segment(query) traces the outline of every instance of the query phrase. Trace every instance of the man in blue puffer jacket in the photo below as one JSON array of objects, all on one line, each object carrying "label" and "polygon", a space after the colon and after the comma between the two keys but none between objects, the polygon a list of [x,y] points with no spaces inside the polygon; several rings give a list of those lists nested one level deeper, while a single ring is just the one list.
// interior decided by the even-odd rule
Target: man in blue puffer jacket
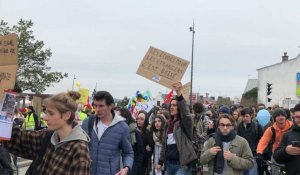
[{"label": "man in blue puffer jacket", "polygon": [[[92,162],[92,175],[99,175],[97,174],[106,175],[125,175],[129,172],[133,165],[134,153],[131,144],[130,136],[129,132],[129,128],[124,119],[120,116],[116,115],[112,109],[114,106],[114,102],[113,98],[109,92],[105,91],[98,91],[94,96],[94,105],[96,116],[91,116],[84,120],[82,127],[87,133],[90,133],[91,140],[89,145]],[[122,168],[120,164],[121,156],[122,154],[122,161],[123,159]],[[88,129],[92,126],[92,131]],[[92,124],[89,120],[93,121]]]}]

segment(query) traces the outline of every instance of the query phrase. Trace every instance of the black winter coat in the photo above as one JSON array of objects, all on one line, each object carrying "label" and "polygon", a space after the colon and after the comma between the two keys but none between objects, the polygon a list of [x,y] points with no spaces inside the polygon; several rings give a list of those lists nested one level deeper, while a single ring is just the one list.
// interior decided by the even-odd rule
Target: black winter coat
[{"label": "black winter coat", "polygon": [[12,164],[12,162],[9,154],[8,151],[1,147],[1,144],[0,147],[0,169],[1,175],[11,175],[13,174],[13,170],[11,166]]},{"label": "black winter coat", "polygon": [[238,125],[237,132],[238,135],[246,139],[247,140],[253,155],[256,155],[256,149],[259,141],[263,134],[263,130],[261,125],[257,122],[256,123],[252,121],[252,122],[246,125],[246,127],[244,127],[244,123],[243,122]]},{"label": "black winter coat", "polygon": [[275,151],[273,155],[274,159],[279,163],[287,165],[286,166],[286,168],[285,168],[288,175],[299,175],[300,173],[300,155],[295,156],[287,154],[285,150],[288,145],[292,144],[292,141],[299,141],[300,143],[300,128],[298,125],[294,124],[291,129],[291,130],[284,134],[281,140],[280,144]]},{"label": "black winter coat", "polygon": [[142,165],[144,156],[144,147],[141,134],[139,130],[134,130],[136,139],[136,143],[133,145],[132,146],[134,153],[134,161],[133,166],[131,172],[127,175],[138,175],[140,174],[139,170]]}]

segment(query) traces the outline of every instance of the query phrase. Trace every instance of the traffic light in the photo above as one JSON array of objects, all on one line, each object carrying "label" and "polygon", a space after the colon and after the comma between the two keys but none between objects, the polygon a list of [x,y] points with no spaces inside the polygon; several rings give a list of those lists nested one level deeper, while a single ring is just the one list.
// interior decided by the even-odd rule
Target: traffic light
[{"label": "traffic light", "polygon": [[272,93],[271,89],[272,91],[272,86],[271,88],[272,84],[268,83],[267,84],[267,95],[269,95]]},{"label": "traffic light", "polygon": [[[272,93],[271,89],[272,91],[272,86],[271,88],[272,84],[271,83],[267,83],[267,90],[266,88],[267,92],[267,96],[268,96]],[[271,102],[272,99],[268,97],[267,98],[267,102]]]},{"label": "traffic light", "polygon": [[272,99],[271,98],[267,98],[267,101],[270,102],[271,102]]}]

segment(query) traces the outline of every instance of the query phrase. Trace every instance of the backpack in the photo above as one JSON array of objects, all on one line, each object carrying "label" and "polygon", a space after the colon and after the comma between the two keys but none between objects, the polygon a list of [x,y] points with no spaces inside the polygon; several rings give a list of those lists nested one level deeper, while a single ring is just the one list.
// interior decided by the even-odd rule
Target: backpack
[{"label": "backpack", "polygon": [[95,121],[95,119],[97,124],[98,121],[98,117],[97,117],[93,115],[92,114],[89,118],[88,125],[88,136],[91,138],[92,133]]},{"label": "backpack", "polygon": [[263,157],[267,160],[271,160],[273,145],[275,141],[276,135],[276,131],[274,127],[272,126],[270,126],[272,134],[271,140],[270,140],[268,145],[263,152]]},{"label": "backpack", "polygon": [[36,173],[37,162],[38,163],[40,163],[42,160],[46,152],[47,148],[50,143],[50,140],[53,134],[53,131],[49,132],[47,132],[44,138],[43,138],[41,147],[39,151],[37,159],[34,160],[31,164],[26,173],[26,175],[35,175]]},{"label": "backpack", "polygon": [[257,121],[253,121],[255,129],[255,134],[257,137],[258,131],[258,122]]},{"label": "backpack", "polygon": [[201,154],[202,146],[205,141],[206,140],[204,140],[198,135],[197,130],[195,124],[193,125],[192,138],[189,137],[185,128],[182,124],[181,122],[181,127],[183,131],[183,132],[187,137],[190,141],[191,139],[192,145],[193,147],[195,152],[197,155],[198,157]]},{"label": "backpack", "polygon": [[[204,130],[204,126],[205,128],[204,124],[204,120],[206,116],[203,114],[201,116],[194,119],[194,126],[197,127],[198,122],[201,121],[202,121],[201,125],[203,130]],[[203,132],[205,131],[201,131]],[[201,120],[200,121],[200,119],[201,119]],[[196,127],[196,129],[197,129],[197,128]]]},{"label": "backpack", "polygon": [[[271,148],[271,153],[272,155],[272,151],[273,145],[275,141],[276,135],[276,131],[274,127],[273,126],[269,126],[271,127],[272,135],[271,139],[268,146],[272,147]],[[284,131],[284,134],[289,132],[292,128],[291,126],[285,133]]]}]

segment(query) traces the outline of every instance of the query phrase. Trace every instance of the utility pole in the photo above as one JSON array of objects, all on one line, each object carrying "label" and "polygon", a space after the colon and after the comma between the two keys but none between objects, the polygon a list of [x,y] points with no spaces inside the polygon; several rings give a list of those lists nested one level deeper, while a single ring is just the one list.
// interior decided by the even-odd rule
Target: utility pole
[{"label": "utility pole", "polygon": [[189,28],[191,29],[190,30],[192,33],[192,48],[191,63],[191,79],[190,94],[190,104],[192,107],[192,96],[193,88],[192,90],[193,86],[193,62],[194,46],[194,38],[195,32],[194,27],[194,19],[193,21],[193,26]]},{"label": "utility pole", "polygon": [[72,91],[74,91],[74,84],[76,77],[76,75],[74,74],[72,86]]}]

